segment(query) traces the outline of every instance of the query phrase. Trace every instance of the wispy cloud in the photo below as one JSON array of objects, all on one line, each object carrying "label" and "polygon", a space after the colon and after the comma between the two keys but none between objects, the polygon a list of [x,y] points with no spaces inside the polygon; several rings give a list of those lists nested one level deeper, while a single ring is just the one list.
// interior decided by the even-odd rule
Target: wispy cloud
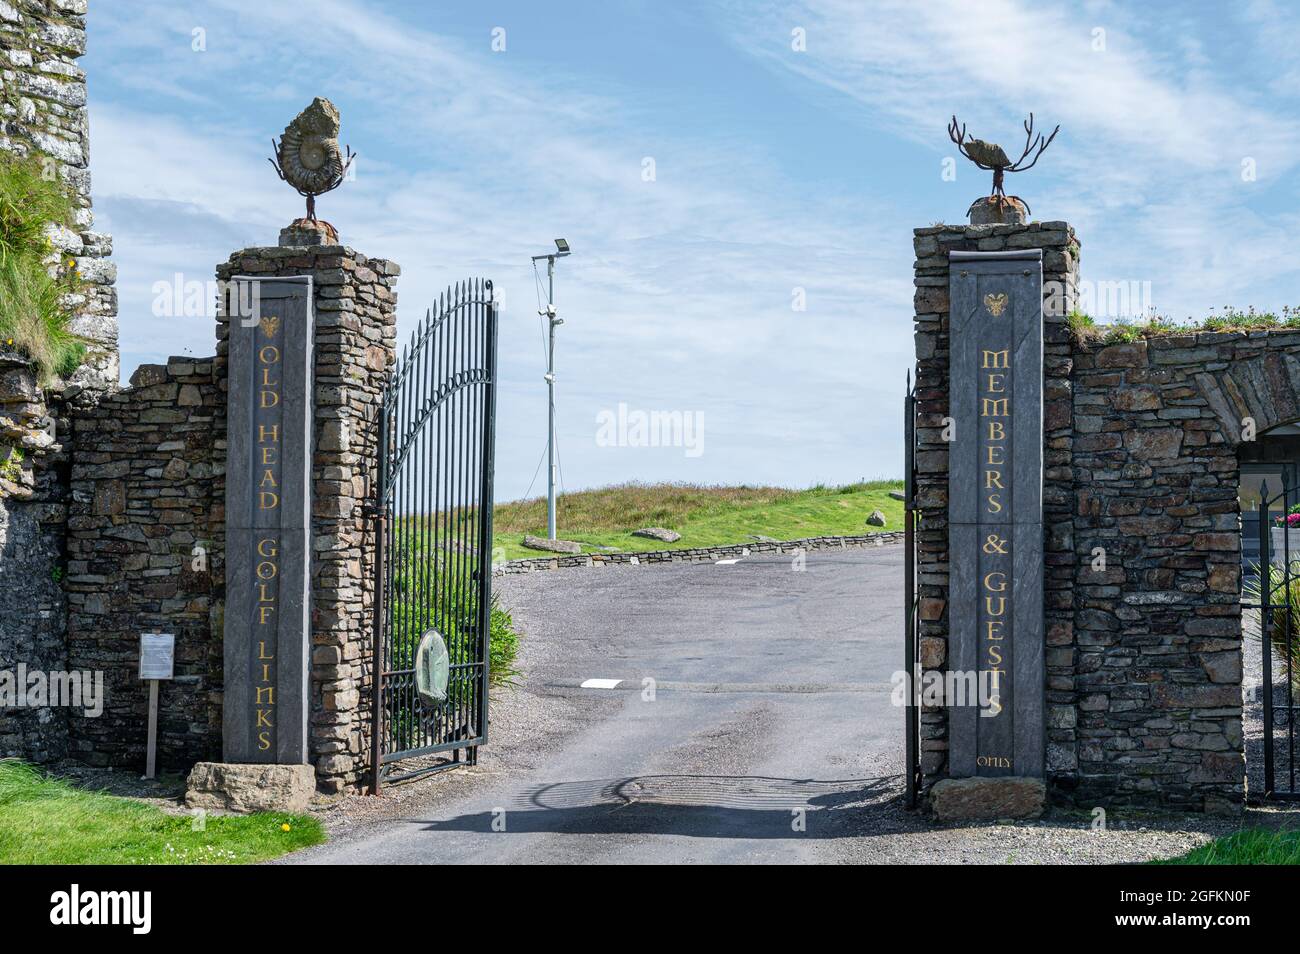
[{"label": "wispy cloud", "polygon": [[[975,135],[1017,148],[1024,140],[1018,122],[1032,110],[1040,125],[1062,123],[1062,134],[1028,181],[1008,183],[1029,197],[1038,217],[1070,219],[1083,239],[1085,277],[1153,281],[1157,306],[1177,316],[1195,313],[1254,292],[1275,300],[1277,280],[1298,275],[1287,237],[1296,227],[1293,174],[1300,159],[1300,131],[1294,124],[1294,91],[1282,101],[1274,85],[1258,82],[1206,55],[1206,43],[1276,49],[1281,33],[1263,4],[1228,31],[1218,19],[1233,13],[1219,8],[1207,19],[1164,5],[1133,7],[1100,3],[1052,7],[1006,0],[987,2],[873,3],[869,12],[845,0],[811,0],[797,4],[733,5],[727,18],[739,46],[775,68],[837,91],[863,120],[951,155],[942,130],[950,114],[957,113]],[[985,175],[967,166],[958,170],[964,196],[973,199]],[[808,31],[808,53],[792,54],[787,38],[795,25]]]},{"label": "wispy cloud", "polygon": [[[147,8],[135,8],[141,33],[119,23],[114,36],[98,38],[132,94],[94,105],[96,199],[115,238],[120,270],[124,365],[180,350],[210,351],[211,330],[203,320],[158,318],[146,313],[150,285],[179,271],[203,279],[236,245],[270,243],[301,202],[266,166],[270,135],[318,92],[330,95],[342,108],[345,136],[361,153],[357,179],[321,200],[320,208],[355,248],[402,263],[399,316],[404,332],[447,282],[468,273],[492,276],[505,296],[499,462],[504,496],[524,492],[544,438],[545,407],[535,290],[528,259],[563,233],[577,251],[561,265],[561,443],[568,487],[627,479],[758,480],[800,484],[897,472],[896,405],[910,346],[909,212],[890,196],[844,196],[805,188],[767,160],[761,148],[740,149],[726,134],[685,136],[646,132],[640,100],[615,86],[584,94],[567,70],[540,77],[525,64],[458,41],[411,21],[336,2],[308,20],[281,5],[222,2],[202,55],[188,52],[189,11],[173,6],[154,24]],[[700,410],[707,420],[707,453],[690,461],[679,453],[594,447],[595,414],[620,402],[647,409]],[[140,43],[166,43],[182,51],[169,70],[180,89],[150,89],[134,76],[151,68],[130,56]],[[295,99],[272,104],[211,93],[272,77],[291,86]],[[315,73],[281,65],[333,59],[338,62],[323,90]],[[807,295],[807,312],[790,307],[796,286]],[[212,98],[211,113],[194,113],[194,96]],[[642,177],[646,156],[655,161],[654,181]],[[856,412],[876,407],[885,425]],[[897,367],[899,379],[865,371]],[[185,58],[204,59],[200,76]]]}]

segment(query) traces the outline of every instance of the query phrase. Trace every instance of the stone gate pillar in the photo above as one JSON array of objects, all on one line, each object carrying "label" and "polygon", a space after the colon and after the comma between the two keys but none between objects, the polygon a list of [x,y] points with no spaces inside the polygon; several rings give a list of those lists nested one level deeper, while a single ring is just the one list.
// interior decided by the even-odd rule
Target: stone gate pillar
[{"label": "stone gate pillar", "polygon": [[[918,535],[920,660],[924,672],[941,675],[959,665],[952,636],[973,626],[974,602],[967,593],[954,604],[950,587],[952,560],[971,558],[951,553],[953,528],[950,524],[950,423],[957,412],[950,388],[950,274],[969,253],[1041,255],[1043,307],[1042,400],[1042,460],[1043,613],[1041,654],[1045,661],[1045,685],[1015,687],[1022,693],[1041,692],[1045,739],[1043,768],[1029,774],[1054,778],[1070,776],[1076,771],[1072,594],[1075,562],[1072,537],[1071,422],[1071,367],[1068,318],[1077,298],[1079,245],[1071,226],[1060,221],[1028,224],[942,225],[914,230],[915,334],[917,363],[916,496],[922,524]],[[943,703],[924,706],[921,715],[921,769],[927,786],[946,777],[974,774],[975,749],[955,754],[952,747],[973,744],[970,724],[954,733],[950,699]],[[993,291],[988,313],[1010,302]]]},{"label": "stone gate pillar", "polygon": [[[240,352],[232,348],[230,306],[247,300],[243,287],[278,286],[272,279],[309,278],[313,330],[306,399],[311,435],[306,449],[309,525],[306,532],[307,592],[305,714],[293,709],[272,715],[258,708],[257,679],[278,677],[261,660],[247,621],[257,608],[245,602],[269,595],[253,564],[228,552],[225,565],[226,717],[227,752],[230,733],[256,729],[258,720],[307,720],[305,759],[314,766],[318,789],[334,793],[366,781],[370,728],[370,608],[373,596],[372,542],[362,508],[369,494],[377,459],[378,402],[395,350],[397,265],[337,244],[314,244],[336,238],[300,228],[284,230],[280,246],[244,248],[217,268],[217,279],[235,290],[223,294],[215,369],[230,408],[251,408],[251,416],[229,420],[227,440],[218,444],[218,454],[266,453],[255,442],[257,426],[267,436],[275,422],[257,417],[260,402],[280,403],[290,396],[240,398],[233,390],[246,387],[244,376],[229,373]],[[257,471],[254,478],[269,490],[282,481],[282,473]],[[290,692],[276,698],[277,705],[299,706]],[[255,494],[263,491],[241,477],[240,486]],[[253,576],[239,582],[230,577],[235,571]],[[235,436],[239,427],[250,429],[250,435]],[[237,524],[228,513],[230,535]],[[281,381],[272,369],[268,381]]]}]

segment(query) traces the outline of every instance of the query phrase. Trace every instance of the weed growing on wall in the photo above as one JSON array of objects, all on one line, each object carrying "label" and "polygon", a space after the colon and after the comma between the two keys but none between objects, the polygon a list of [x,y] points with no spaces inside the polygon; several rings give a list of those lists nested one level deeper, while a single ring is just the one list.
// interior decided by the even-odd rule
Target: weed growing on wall
[{"label": "weed growing on wall", "polygon": [[56,375],[68,376],[79,366],[85,355],[85,345],[68,329],[72,316],[68,301],[80,292],[81,280],[71,260],[54,265],[55,250],[46,233],[49,224],[72,225],[75,206],[64,184],[43,176],[40,164],[28,159],[5,159],[0,162],[0,340],[23,353],[35,363],[43,383]]}]

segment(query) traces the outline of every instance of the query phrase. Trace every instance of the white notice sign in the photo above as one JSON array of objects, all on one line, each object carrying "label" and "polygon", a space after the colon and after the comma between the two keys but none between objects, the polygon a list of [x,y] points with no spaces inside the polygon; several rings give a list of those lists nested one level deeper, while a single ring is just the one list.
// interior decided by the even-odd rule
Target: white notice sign
[{"label": "white notice sign", "polygon": [[144,680],[169,680],[173,678],[174,658],[174,634],[154,633],[141,634],[139,679]]}]

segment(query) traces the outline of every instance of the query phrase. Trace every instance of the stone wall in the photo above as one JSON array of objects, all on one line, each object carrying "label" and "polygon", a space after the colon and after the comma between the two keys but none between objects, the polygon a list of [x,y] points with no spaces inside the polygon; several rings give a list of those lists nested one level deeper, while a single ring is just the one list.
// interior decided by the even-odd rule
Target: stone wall
[{"label": "stone wall", "polygon": [[[377,459],[378,404],[386,376],[395,354],[397,264],[367,257],[343,246],[249,248],[235,254],[217,270],[217,277],[312,275],[314,283],[315,323],[313,497],[311,579],[310,747],[321,790],[332,793],[367,783],[369,773],[371,608],[373,597],[373,535],[362,509],[370,494],[370,464]],[[219,323],[217,368],[224,387],[228,324],[224,316]]]},{"label": "stone wall", "polygon": [[[1045,336],[1044,473],[1047,772],[1056,799],[1084,806],[1126,804],[1210,811],[1238,811],[1245,795],[1241,685],[1240,535],[1238,445],[1246,416],[1254,419],[1259,432],[1300,418],[1300,332],[1200,333],[1103,346],[1073,339],[1065,323],[1077,287],[1078,244],[1065,222],[1024,226],[940,227],[915,230],[917,347],[920,654],[925,669],[944,669],[947,652],[947,450],[940,433],[948,409],[947,253],[954,249],[1044,248]],[[947,713],[940,707],[922,710],[922,771],[929,782],[946,772]]]},{"label": "stone wall", "polygon": [[153,631],[175,633],[175,679],[160,686],[159,769],[186,770],[192,762],[220,755],[222,662],[221,627],[225,404],[212,359],[172,358],[167,365],[143,365],[132,375],[130,387],[92,400],[89,392],[74,405],[66,586],[68,605],[67,657],[70,667],[104,672],[106,708],[98,719],[70,712],[69,755],[95,765],[143,766],[148,686],[137,678],[139,633]]},{"label": "stone wall", "polygon": [[[20,664],[29,670],[58,671],[66,670],[65,605],[61,584],[67,497],[67,421],[59,393],[47,395],[38,387],[34,368],[23,356],[0,349],[0,671],[17,674]],[[66,756],[66,709],[44,706],[0,710],[0,757],[18,755],[37,762],[51,762]]]},{"label": "stone wall", "polygon": [[[61,591],[69,484],[67,447],[70,431],[65,400],[81,393],[95,394],[118,385],[115,275],[109,237],[92,230],[85,75],[75,63],[84,51],[86,0],[0,0],[0,152],[41,159],[49,170],[71,186],[79,207],[73,228],[51,227],[52,263],[71,259],[86,284],[71,328],[90,344],[87,361],[69,383],[57,382],[43,394],[25,358],[0,349],[0,670],[14,670],[20,664],[45,671],[66,669],[65,600]],[[0,756],[17,755],[45,763],[66,755],[67,712],[57,707],[0,711]]]},{"label": "stone wall", "polygon": [[[1242,653],[1241,648],[1239,470],[1237,451],[1245,417],[1254,418],[1259,431],[1300,418],[1300,332],[1204,333],[1077,349],[1074,356],[1075,622],[1071,651],[1076,672],[1073,704],[1078,768],[1076,799],[1090,803],[1124,801],[1216,811],[1239,810],[1243,799]],[[1096,548],[1105,551],[1105,571],[1092,569]]]},{"label": "stone wall", "polygon": [[718,559],[742,557],[753,555],[795,555],[799,552],[807,552],[883,546],[902,542],[903,532],[879,532],[864,535],[815,537],[786,541],[757,542],[740,545],[631,552],[579,554],[526,558],[494,563],[492,572],[499,575],[525,573],[543,570],[580,567],[600,567],[608,565],[652,565],[711,562]]}]

